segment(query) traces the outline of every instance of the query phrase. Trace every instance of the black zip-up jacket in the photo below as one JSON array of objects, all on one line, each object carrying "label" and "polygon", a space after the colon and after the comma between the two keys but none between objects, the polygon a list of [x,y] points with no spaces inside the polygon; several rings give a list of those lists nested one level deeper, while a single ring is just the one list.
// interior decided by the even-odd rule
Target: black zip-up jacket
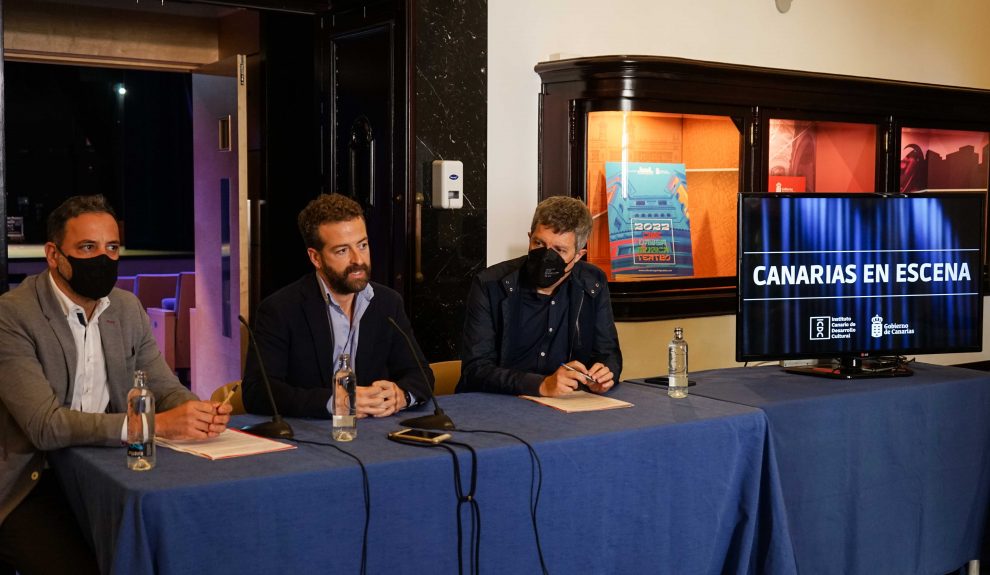
[{"label": "black zip-up jacket", "polygon": [[[462,371],[456,392],[479,391],[510,394],[539,395],[539,387],[546,374],[523,372],[505,364],[513,322],[511,316],[514,299],[520,297],[520,271],[526,260],[526,255],[490,267],[478,274],[472,283],[466,305],[466,315],[461,349]],[[619,382],[622,360],[610,300],[606,276],[600,269],[580,260],[571,271],[571,275],[559,289],[567,289],[569,300],[568,346],[571,351],[570,359],[579,361],[589,368],[595,363],[603,363],[613,372],[615,381]]]}]

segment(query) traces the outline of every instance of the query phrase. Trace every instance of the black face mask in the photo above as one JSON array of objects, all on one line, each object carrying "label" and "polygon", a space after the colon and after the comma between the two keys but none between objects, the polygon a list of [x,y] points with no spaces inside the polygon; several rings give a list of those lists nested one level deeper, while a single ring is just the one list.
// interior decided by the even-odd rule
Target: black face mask
[{"label": "black face mask", "polygon": [[569,262],[565,262],[557,252],[546,247],[541,247],[529,251],[524,267],[526,276],[531,284],[541,289],[550,287],[564,276],[566,268]]},{"label": "black face mask", "polygon": [[84,297],[95,300],[107,296],[115,285],[118,275],[118,260],[113,259],[105,254],[89,258],[78,258],[66,255],[58,249],[70,264],[72,269],[72,279],[67,279],[62,276],[76,293]]}]

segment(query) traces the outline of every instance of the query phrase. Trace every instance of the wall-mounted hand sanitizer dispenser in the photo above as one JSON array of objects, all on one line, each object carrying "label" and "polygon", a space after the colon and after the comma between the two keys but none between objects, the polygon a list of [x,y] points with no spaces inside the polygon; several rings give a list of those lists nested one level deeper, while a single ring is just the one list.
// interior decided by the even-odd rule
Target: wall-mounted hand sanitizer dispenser
[{"label": "wall-mounted hand sanitizer dispenser", "polygon": [[434,208],[451,209],[460,209],[463,205],[463,179],[464,173],[462,161],[444,160],[434,160],[432,164],[432,204]]}]

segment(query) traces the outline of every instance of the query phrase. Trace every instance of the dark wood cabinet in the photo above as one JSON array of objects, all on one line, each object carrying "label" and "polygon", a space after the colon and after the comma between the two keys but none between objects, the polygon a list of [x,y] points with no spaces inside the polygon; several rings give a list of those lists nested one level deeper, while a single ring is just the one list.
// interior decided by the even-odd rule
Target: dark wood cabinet
[{"label": "dark wood cabinet", "polygon": [[[616,319],[629,321],[735,313],[736,304],[736,209],[738,194],[767,191],[850,192],[889,194],[929,190],[956,191],[987,191],[990,126],[990,91],[648,56],[602,56],[539,63],[535,68],[543,83],[540,95],[539,198],[566,194],[587,201],[596,221],[589,244],[588,259],[608,272]],[[630,265],[638,259],[623,252],[609,226],[625,217],[627,226],[638,215],[646,218],[674,218],[672,236],[624,236],[628,245],[652,247],[659,241],[664,250],[680,241],[681,251],[665,258],[685,264]],[[686,222],[677,230],[678,211],[641,189],[633,195],[631,170],[672,166],[684,180],[673,197]],[[620,218],[612,199],[620,192],[627,207]]]}]

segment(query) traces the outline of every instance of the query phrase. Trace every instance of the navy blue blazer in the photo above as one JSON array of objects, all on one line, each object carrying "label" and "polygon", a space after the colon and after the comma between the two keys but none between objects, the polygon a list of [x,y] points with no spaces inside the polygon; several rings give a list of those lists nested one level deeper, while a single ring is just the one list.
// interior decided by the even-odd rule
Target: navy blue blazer
[{"label": "navy blue blazer", "polygon": [[[318,278],[313,271],[265,299],[256,310],[254,321],[255,335],[278,410],[284,416],[328,418],[327,404],[331,395],[331,380],[336,366],[332,365],[333,336]],[[412,333],[411,323],[405,313],[401,296],[389,287],[373,282],[374,296],[360,321],[359,341],[354,366],[359,385],[367,385],[376,380],[394,381],[400,388],[410,392],[420,404],[429,399],[420,370],[404,338],[387,319],[391,316],[409,336],[427,377],[430,391],[434,384],[434,376]],[[249,352],[242,385],[243,400],[248,413],[271,414],[271,408],[254,354]]]}]

